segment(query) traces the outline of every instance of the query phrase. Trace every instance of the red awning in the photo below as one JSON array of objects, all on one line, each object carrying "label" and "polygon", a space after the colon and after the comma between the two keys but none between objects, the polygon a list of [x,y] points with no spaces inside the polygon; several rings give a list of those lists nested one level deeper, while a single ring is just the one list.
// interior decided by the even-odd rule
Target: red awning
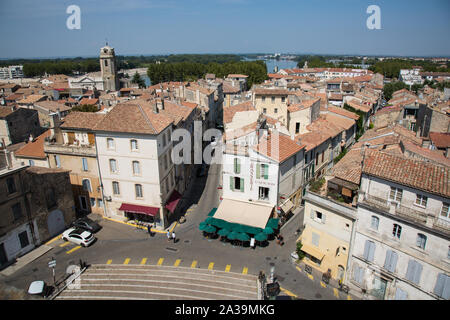
[{"label": "red awning", "polygon": [[119,210],[124,211],[135,213],[144,214],[148,215],[155,216],[158,214],[159,208],[155,207],[143,206],[131,204],[122,203],[122,204],[119,209]]},{"label": "red awning", "polygon": [[166,204],[165,207],[166,208],[172,213],[174,212],[177,205],[181,198],[181,194],[180,194],[175,190],[174,190]]}]

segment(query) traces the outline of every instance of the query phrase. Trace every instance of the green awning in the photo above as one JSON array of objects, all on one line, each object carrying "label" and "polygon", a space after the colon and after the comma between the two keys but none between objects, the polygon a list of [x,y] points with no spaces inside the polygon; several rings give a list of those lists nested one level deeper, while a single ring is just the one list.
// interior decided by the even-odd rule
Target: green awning
[{"label": "green awning", "polygon": [[245,233],[239,233],[237,239],[238,240],[245,241],[249,241],[250,239],[250,237]]},{"label": "green awning", "polygon": [[263,231],[263,233],[267,234],[270,235],[268,234],[273,234],[274,232],[274,230],[272,228],[268,227],[266,227]]},{"label": "green awning", "polygon": [[213,208],[208,214],[209,217],[213,217],[215,213],[217,210],[217,208]]},{"label": "green awning", "polygon": [[203,230],[208,233],[212,233],[216,232],[216,228],[212,226],[208,225],[207,225],[205,229]]},{"label": "green awning", "polygon": [[223,236],[227,236],[231,231],[229,229],[223,228],[225,229],[221,229],[218,231],[218,235]]},{"label": "green awning", "polygon": [[211,222],[215,219],[212,217],[207,217],[204,222],[207,224],[211,224]]},{"label": "green awning", "polygon": [[227,236],[228,239],[231,240],[236,240],[238,238],[239,234],[239,233],[232,231],[234,232],[230,232]]},{"label": "green awning", "polygon": [[269,227],[273,229],[278,229],[279,218],[273,218],[269,219],[269,220],[266,226],[267,227]]},{"label": "green awning", "polygon": [[208,224],[215,226],[219,228],[224,228],[228,227],[228,225],[226,221],[220,219],[212,218],[214,217],[210,217],[205,220],[205,221],[209,221]]},{"label": "green awning", "polygon": [[201,222],[199,225],[199,230],[201,231],[205,231],[205,230],[208,226],[205,222]]},{"label": "green awning", "polygon": [[254,238],[255,238],[256,241],[263,241],[267,240],[268,237],[267,234],[261,232],[261,233],[256,234]]}]

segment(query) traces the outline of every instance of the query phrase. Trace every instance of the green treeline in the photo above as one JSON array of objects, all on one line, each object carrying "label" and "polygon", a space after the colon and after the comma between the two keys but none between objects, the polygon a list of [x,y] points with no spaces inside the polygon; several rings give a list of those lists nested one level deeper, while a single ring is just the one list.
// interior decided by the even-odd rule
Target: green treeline
[{"label": "green treeline", "polygon": [[[448,72],[447,68],[443,68],[438,64],[428,60],[422,61],[411,60],[401,59],[387,59],[389,60],[378,61],[368,69],[376,73],[380,73],[381,74],[388,78],[398,78],[401,69],[410,69],[414,66],[421,66],[424,72]],[[450,63],[447,63],[447,67],[450,67]]]},{"label": "green treeline", "polygon": [[247,84],[249,89],[254,83],[260,83],[267,79],[268,79],[266,66],[264,61],[240,61],[238,62],[228,62],[220,64],[220,63],[213,62],[205,64],[194,62],[163,63],[159,64],[152,64],[148,66],[148,75],[152,82],[154,84],[171,81],[193,81],[203,77],[208,73],[212,73],[219,78],[223,78],[230,74],[241,74],[248,75]]},{"label": "green treeline", "polygon": [[29,77],[42,76],[46,74],[60,74],[71,75],[78,72],[82,73],[99,71],[100,69],[99,59],[91,58],[87,59],[79,58],[73,59],[67,59],[45,60],[33,60],[32,62],[24,63],[23,66],[23,70],[25,77]]}]

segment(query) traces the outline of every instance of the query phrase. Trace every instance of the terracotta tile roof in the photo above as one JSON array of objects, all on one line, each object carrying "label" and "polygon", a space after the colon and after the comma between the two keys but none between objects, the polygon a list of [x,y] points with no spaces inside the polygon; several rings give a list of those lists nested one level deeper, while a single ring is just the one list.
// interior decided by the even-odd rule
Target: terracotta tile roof
[{"label": "terracotta tile roof", "polygon": [[426,159],[436,163],[450,167],[450,159],[445,157],[440,151],[435,150],[431,150],[427,148],[424,148],[411,142],[407,140],[402,140],[401,142],[400,140],[400,145],[404,150],[419,156],[426,158]]},{"label": "terracotta tile roof", "polygon": [[65,129],[81,129],[92,130],[98,122],[99,123],[106,115],[97,113],[89,112],[77,112],[73,111],[68,114],[64,119],[64,121],[60,128]]},{"label": "terracotta tile roof", "polygon": [[38,101],[40,102],[36,102],[35,105],[47,110],[50,112],[57,112],[58,110],[62,112],[65,111],[71,110],[71,107],[69,107],[64,104],[54,101]]},{"label": "terracotta tile roof", "polygon": [[305,145],[306,152],[307,151],[308,151],[315,148],[323,143],[327,140],[331,138],[331,134],[324,132],[306,132],[308,133],[301,134],[296,136],[295,139],[300,141],[301,144]]},{"label": "terracotta tile roof", "polygon": [[368,113],[372,108],[369,106],[362,104],[360,104],[357,100],[353,99],[351,100],[347,100],[347,102],[346,103],[353,108],[357,110],[364,111],[362,112]]},{"label": "terracotta tile roof", "polygon": [[292,104],[288,106],[288,111],[291,112],[296,112],[305,109],[309,108],[314,104],[320,100],[320,98],[313,98],[315,99],[310,99],[301,101],[301,102],[296,104]]},{"label": "terracotta tile roof", "polygon": [[328,111],[333,113],[338,114],[342,116],[356,120],[360,119],[359,118],[359,116],[353,112],[349,111],[345,109],[329,105],[327,109]]},{"label": "terracotta tile roof", "polygon": [[331,93],[328,98],[330,100],[338,100],[342,101],[343,97],[342,94],[339,94]]},{"label": "terracotta tile roof", "polygon": [[234,130],[230,130],[226,131],[223,135],[223,141],[227,141],[239,138],[248,134],[255,131],[257,128],[257,122],[254,122],[240,128]]},{"label": "terracotta tile roof", "polygon": [[47,96],[38,94],[32,94],[23,99],[18,101],[18,103],[25,104],[32,104],[43,100],[47,98]]},{"label": "terracotta tile roof", "polygon": [[7,107],[0,106],[0,119],[4,118],[13,112],[15,112],[11,109],[13,108]]},{"label": "terracotta tile roof", "polygon": [[95,98],[84,98],[80,100],[79,105],[97,105],[99,101],[99,99]]},{"label": "terracotta tile roof", "polygon": [[134,133],[151,134],[158,134],[167,127],[172,124],[177,125],[180,121],[185,120],[195,110],[191,107],[180,105],[164,100],[164,110],[161,110],[157,113],[153,112],[153,107],[156,101],[152,101],[136,99],[128,102],[117,104],[94,128],[94,130],[101,131]]},{"label": "terracotta tile roof", "polygon": [[238,93],[240,92],[240,88],[233,86],[232,85],[225,82],[224,82],[222,86],[223,90],[223,93],[228,94]]},{"label": "terracotta tile roof", "polygon": [[344,157],[333,166],[330,173],[336,177],[346,181],[348,181],[358,185],[360,184],[360,180],[362,168],[362,156],[360,148],[351,148]]},{"label": "terracotta tile roof", "polygon": [[[275,141],[277,135],[271,134],[262,136],[260,140],[258,145],[252,147],[253,150],[272,159],[281,163],[283,162],[301,150],[305,148],[305,145],[301,145],[293,140],[289,137],[283,134],[278,134],[278,141],[279,142]],[[274,143],[275,150],[272,149],[272,143]],[[278,143],[278,149],[276,146]],[[274,152],[272,155],[272,151]]]},{"label": "terracotta tile roof", "polygon": [[332,113],[328,113],[325,115],[325,119],[329,124],[329,126],[335,126],[340,128],[343,130],[347,130],[351,128],[356,123],[355,120],[346,118],[336,115]]},{"label": "terracotta tile roof", "polygon": [[427,192],[450,198],[450,168],[421,161],[393,155],[378,151],[367,150],[363,169],[363,173],[400,184],[406,186]]},{"label": "terracotta tile roof", "polygon": [[255,87],[254,92],[256,95],[289,95],[289,91],[286,89],[279,89],[261,88],[256,88]]},{"label": "terracotta tile roof", "polygon": [[6,97],[5,98],[6,101],[15,101],[21,99],[22,99],[24,94],[22,93],[14,93],[10,95],[9,95]]},{"label": "terracotta tile roof", "polygon": [[248,75],[238,74],[230,74],[226,77],[229,78],[248,78]]},{"label": "terracotta tile roof", "polygon": [[433,144],[438,148],[446,148],[450,147],[450,133],[443,133],[435,132],[431,132],[430,131],[429,136]]},{"label": "terracotta tile roof", "polygon": [[23,147],[16,151],[15,154],[18,157],[22,157],[40,159],[46,159],[46,155],[44,151],[44,146],[45,138],[49,136],[51,132],[52,131],[48,130],[46,131],[31,142],[26,143]]},{"label": "terracotta tile roof", "polygon": [[256,110],[251,101],[248,101],[243,103],[223,108],[223,121],[224,123],[228,123],[232,122],[234,115],[238,112],[248,111],[252,111]]}]

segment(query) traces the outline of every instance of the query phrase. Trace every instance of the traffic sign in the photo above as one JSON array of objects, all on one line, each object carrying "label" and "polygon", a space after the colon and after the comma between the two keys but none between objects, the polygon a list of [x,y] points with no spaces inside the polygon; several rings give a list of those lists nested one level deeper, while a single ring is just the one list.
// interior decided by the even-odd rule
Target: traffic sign
[{"label": "traffic sign", "polygon": [[56,265],[56,260],[52,260],[48,262],[48,264],[49,268],[54,268]]}]

